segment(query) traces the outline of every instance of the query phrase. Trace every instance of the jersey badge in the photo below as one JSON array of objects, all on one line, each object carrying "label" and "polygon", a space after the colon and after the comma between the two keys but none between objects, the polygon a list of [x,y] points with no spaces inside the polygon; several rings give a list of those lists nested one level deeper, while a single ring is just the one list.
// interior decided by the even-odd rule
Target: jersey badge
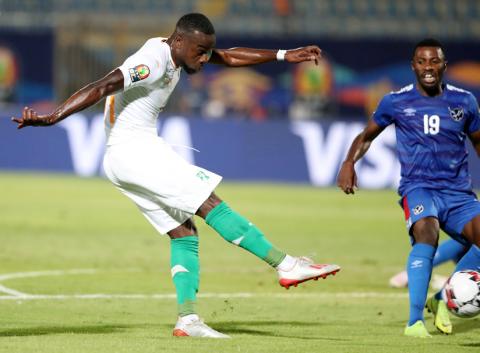
[{"label": "jersey badge", "polygon": [[415,116],[416,110],[417,109],[411,108],[405,108],[403,111],[403,112],[405,115],[406,116]]},{"label": "jersey badge", "polygon": [[464,111],[462,107],[459,107],[451,109],[452,108],[448,107],[450,114],[451,117],[454,121],[458,122],[462,120],[464,115]]},{"label": "jersey badge", "polygon": [[161,79],[164,84],[169,84],[172,80],[172,79],[168,74],[167,72],[162,78],[163,79]]},{"label": "jersey badge", "polygon": [[170,66],[167,66],[166,71],[163,77],[162,78],[162,82],[166,85],[170,83],[173,79],[175,72],[175,68]]},{"label": "jersey badge", "polygon": [[149,76],[150,72],[150,70],[148,66],[143,64],[139,65],[135,66],[137,67],[131,68],[130,67],[129,72],[132,83],[145,79]]},{"label": "jersey badge", "polygon": [[424,206],[420,204],[420,205],[415,206],[413,209],[413,211],[414,215],[418,215],[424,211]]},{"label": "jersey badge", "polygon": [[200,180],[204,181],[208,181],[210,178],[206,173],[202,171],[198,171],[196,175]]}]

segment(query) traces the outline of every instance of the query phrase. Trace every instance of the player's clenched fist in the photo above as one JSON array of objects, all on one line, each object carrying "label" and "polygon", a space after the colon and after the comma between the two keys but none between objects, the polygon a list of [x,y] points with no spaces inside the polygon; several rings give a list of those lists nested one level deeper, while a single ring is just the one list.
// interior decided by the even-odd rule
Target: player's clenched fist
[{"label": "player's clenched fist", "polygon": [[357,178],[356,173],[354,167],[354,163],[350,161],[345,161],[342,165],[337,178],[337,186],[341,189],[347,194],[354,194],[357,187]]},{"label": "player's clenched fist", "polygon": [[321,49],[317,46],[312,45],[312,46],[301,47],[296,49],[288,50],[285,56],[285,60],[292,63],[297,63],[305,61],[314,61],[318,66],[318,63],[321,58]]}]

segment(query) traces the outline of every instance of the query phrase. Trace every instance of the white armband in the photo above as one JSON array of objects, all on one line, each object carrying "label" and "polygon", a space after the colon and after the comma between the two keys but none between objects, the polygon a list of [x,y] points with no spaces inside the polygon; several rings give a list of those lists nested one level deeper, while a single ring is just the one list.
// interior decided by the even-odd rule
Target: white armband
[{"label": "white armband", "polygon": [[284,61],[285,59],[285,57],[287,50],[283,50],[281,49],[277,51],[276,56],[277,61]]}]

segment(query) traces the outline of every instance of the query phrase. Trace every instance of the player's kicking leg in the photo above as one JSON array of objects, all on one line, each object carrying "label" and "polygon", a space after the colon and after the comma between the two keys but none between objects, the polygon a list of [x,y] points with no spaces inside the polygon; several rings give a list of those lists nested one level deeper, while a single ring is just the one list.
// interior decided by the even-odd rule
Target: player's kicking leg
[{"label": "player's kicking leg", "polygon": [[445,303],[441,298],[441,292],[438,293],[429,298],[426,303],[426,308],[429,312],[433,314],[434,318],[434,324],[438,331],[444,334],[452,334],[452,326],[447,307]]},{"label": "player's kicking leg", "polygon": [[[448,310],[446,305],[441,296],[441,290],[434,295],[427,301],[426,306],[428,312],[432,313],[434,317],[434,324],[438,331],[445,334],[451,334],[453,329]],[[454,272],[472,268],[479,268],[480,262],[480,250],[478,250],[478,247],[472,246],[468,252],[463,256],[457,264]]]},{"label": "player's kicking leg", "polygon": [[[427,301],[426,307],[434,316],[434,324],[437,330],[445,334],[452,334],[452,325],[447,307],[441,296],[441,292],[438,292]],[[470,269],[480,270],[480,248],[474,245],[472,246],[458,262],[454,272]]]},{"label": "player's kicking leg", "polygon": [[171,274],[176,289],[178,310],[178,319],[173,332],[173,336],[184,337],[228,338],[230,337],[217,331],[206,325],[199,317],[196,311],[196,295],[198,291],[199,283],[199,273],[198,240],[197,231],[192,220],[187,220],[186,222],[168,233],[171,239]]},{"label": "player's kicking leg", "polygon": [[[457,244],[459,258],[454,272],[469,269],[480,270],[480,248],[477,246],[480,245],[480,207],[476,199],[469,194],[462,208],[457,207],[456,211],[448,220],[450,228],[455,230],[452,236],[459,236],[461,233],[468,243],[462,245],[452,240],[454,246]],[[444,301],[443,302],[440,291],[427,301],[426,306],[429,312],[432,312],[434,316],[434,324],[439,331],[445,334],[450,334],[452,331],[452,324],[450,320],[449,312]],[[455,226],[464,224],[461,229],[455,229]],[[469,243],[474,245],[468,246]]]},{"label": "player's kicking leg", "polygon": [[263,260],[276,269],[279,277],[279,284],[287,289],[291,286],[295,286],[306,281],[324,278],[330,275],[335,275],[340,269],[339,265],[329,264],[316,264],[310,259],[303,257],[293,257],[274,247],[257,227],[232,209],[224,202],[223,202],[213,192],[200,208],[196,214],[205,219],[206,223],[215,230],[227,241],[243,248]]}]

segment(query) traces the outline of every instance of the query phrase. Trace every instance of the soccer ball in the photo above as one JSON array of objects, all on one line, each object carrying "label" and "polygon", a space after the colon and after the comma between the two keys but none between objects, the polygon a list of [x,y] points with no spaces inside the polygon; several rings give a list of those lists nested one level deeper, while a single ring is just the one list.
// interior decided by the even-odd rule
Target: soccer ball
[{"label": "soccer ball", "polygon": [[451,313],[461,318],[473,317],[480,313],[480,273],[472,270],[463,270],[454,273],[447,281],[442,291],[442,297]]}]

